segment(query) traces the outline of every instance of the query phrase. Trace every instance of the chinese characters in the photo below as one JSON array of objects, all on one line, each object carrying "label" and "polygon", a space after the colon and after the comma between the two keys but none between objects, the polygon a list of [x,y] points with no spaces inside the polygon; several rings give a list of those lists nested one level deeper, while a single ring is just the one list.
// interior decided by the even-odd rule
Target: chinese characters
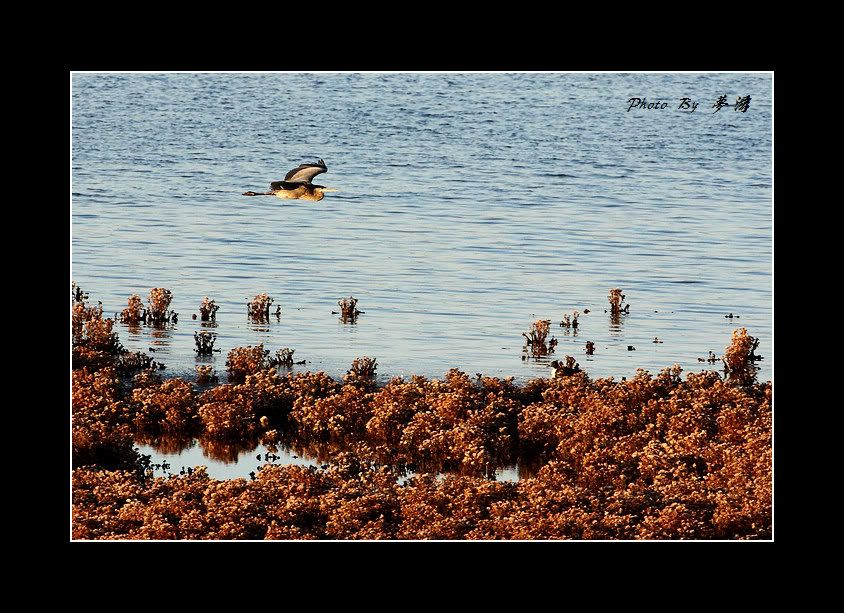
[{"label": "chinese characters", "polygon": [[733,106],[735,111],[747,112],[750,105],[751,96],[749,95],[742,97],[737,97],[734,105],[727,104],[727,95],[721,95],[713,106],[716,110],[712,113],[717,113],[721,108],[726,107]]}]

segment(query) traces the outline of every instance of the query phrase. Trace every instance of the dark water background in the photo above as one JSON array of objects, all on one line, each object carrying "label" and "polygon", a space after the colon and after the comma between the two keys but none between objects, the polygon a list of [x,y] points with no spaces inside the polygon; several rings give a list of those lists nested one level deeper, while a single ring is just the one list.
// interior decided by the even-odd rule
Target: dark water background
[{"label": "dark water background", "polygon": [[[534,319],[550,319],[558,344],[554,357],[574,356],[591,377],[632,376],[639,366],[654,372],[678,362],[686,372],[719,367],[697,362],[711,350],[720,356],[738,326],[760,339],[760,380],[772,378],[772,180],[771,75],[752,74],[75,74],[72,78],[72,278],[111,314],[122,309],[133,292],[145,299],[153,286],[172,289],[179,323],[162,330],[116,326],[122,343],[131,350],[155,349],[153,357],[167,365],[166,375],[193,378],[196,364],[211,363],[225,382],[225,357],[231,348],[262,343],[267,349],[294,348],[299,370],[322,370],[339,379],[358,355],[377,357],[379,379],[416,374],[439,378],[450,368],[519,380],[550,375],[546,360],[522,360],[523,337]],[[339,189],[318,203],[240,196],[245,190],[264,191],[295,165],[323,157],[330,170],[315,181]],[[220,305],[216,327],[218,355],[196,359],[193,332],[204,327],[190,317],[206,294]],[[255,325],[246,318],[246,301],[265,291],[282,307],[281,319]],[[631,312],[615,324],[604,310],[611,287],[623,288]],[[364,312],[355,324],[343,324],[332,313],[339,298],[352,295]],[[752,96],[748,112],[711,108],[719,96]],[[626,110],[631,96],[669,103],[665,110]],[[586,309],[576,335],[556,326],[564,314]],[[676,110],[683,96],[701,103],[693,114]],[[584,355],[587,340],[595,342],[595,355]]]}]

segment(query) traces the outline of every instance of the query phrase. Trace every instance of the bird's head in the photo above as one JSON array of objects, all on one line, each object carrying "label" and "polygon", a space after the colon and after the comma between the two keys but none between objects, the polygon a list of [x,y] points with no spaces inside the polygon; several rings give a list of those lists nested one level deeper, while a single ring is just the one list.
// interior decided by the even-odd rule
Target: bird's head
[{"label": "bird's head", "polygon": [[321,200],[324,198],[324,194],[330,192],[335,192],[340,191],[335,188],[332,188],[320,185],[314,185],[313,188],[314,195],[317,196],[317,200]]}]

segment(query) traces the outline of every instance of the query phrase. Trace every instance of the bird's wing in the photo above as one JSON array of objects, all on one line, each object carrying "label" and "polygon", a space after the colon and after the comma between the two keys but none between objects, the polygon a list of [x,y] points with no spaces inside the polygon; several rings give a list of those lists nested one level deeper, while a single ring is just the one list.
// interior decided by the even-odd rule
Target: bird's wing
[{"label": "bird's wing", "polygon": [[312,178],[319,174],[327,172],[327,167],[321,158],[317,163],[302,164],[288,172],[285,177],[285,181],[300,182],[311,182]]},{"label": "bird's wing", "polygon": [[270,184],[270,190],[293,190],[304,185],[308,183],[302,181],[290,182],[292,181],[275,181]]}]

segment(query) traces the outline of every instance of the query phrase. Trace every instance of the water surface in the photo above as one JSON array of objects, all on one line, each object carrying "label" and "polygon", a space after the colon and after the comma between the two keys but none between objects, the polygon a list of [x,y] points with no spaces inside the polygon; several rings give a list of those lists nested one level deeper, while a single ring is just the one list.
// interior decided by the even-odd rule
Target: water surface
[{"label": "water surface", "polygon": [[[288,346],[309,363],[293,368],[341,376],[357,356],[377,357],[379,379],[416,374],[439,378],[450,368],[520,380],[549,375],[548,360],[522,360],[523,336],[534,319],[550,319],[558,344],[554,358],[572,354],[591,376],[631,377],[639,366],[654,372],[678,362],[687,372],[713,367],[697,361],[711,350],[721,356],[735,328],[745,327],[760,340],[760,379],[772,378],[772,291],[771,76],[757,74],[74,74],[72,84],[72,277],[111,313],[121,310],[133,292],[145,299],[151,287],[171,288],[180,322],[163,330],[117,325],[122,343],[131,350],[150,350],[172,376],[192,377],[197,363],[212,363],[225,381],[225,355],[234,347],[263,343],[272,352]],[[318,203],[240,196],[246,190],[264,191],[298,163],[324,158],[330,170],[316,181],[340,189]],[[221,306],[214,331],[221,354],[197,360],[192,336],[203,324],[190,318],[206,294]],[[253,324],[246,317],[246,300],[266,291],[283,310],[267,324]],[[606,312],[608,290],[620,286],[632,308],[618,323]],[[331,314],[340,298],[352,295],[365,313],[353,325]],[[747,113],[710,107],[721,94],[753,97]],[[672,102],[664,111],[626,111],[633,96]],[[556,326],[565,313],[588,310],[575,334]],[[675,110],[682,96],[701,102],[693,115]],[[585,341],[595,342],[595,355],[584,354]]]}]

